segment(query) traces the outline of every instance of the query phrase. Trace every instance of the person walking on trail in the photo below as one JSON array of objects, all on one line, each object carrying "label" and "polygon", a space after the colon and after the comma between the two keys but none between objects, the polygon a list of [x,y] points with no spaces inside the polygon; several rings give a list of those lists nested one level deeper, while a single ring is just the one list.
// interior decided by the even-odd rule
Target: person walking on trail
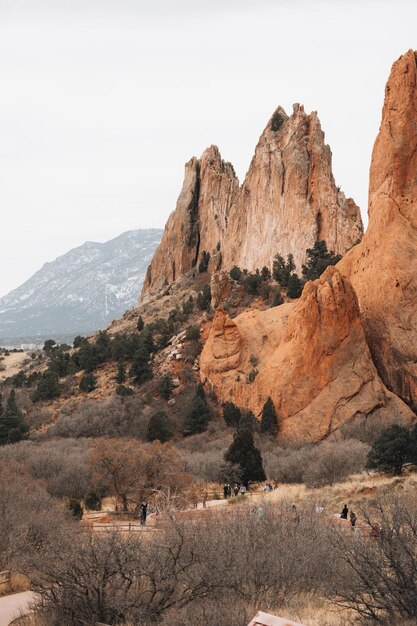
[{"label": "person walking on trail", "polygon": [[247,490],[246,489],[245,485],[241,485],[240,489],[239,491],[241,495],[245,495]]},{"label": "person walking on trail", "polygon": [[350,523],[353,530],[355,526],[356,525],[356,521],[357,519],[355,514],[352,510],[350,513]]},{"label": "person walking on trail", "polygon": [[291,508],[291,516],[296,525],[299,525],[300,521],[300,516],[299,514],[295,503],[292,503]]},{"label": "person walking on trail", "polygon": [[226,483],[225,482],[223,489],[224,495],[224,499],[227,499],[228,495],[228,487]]},{"label": "person walking on trail", "polygon": [[202,500],[203,508],[206,508],[207,505],[208,493],[206,489],[203,493],[203,498]]},{"label": "person walking on trail", "polygon": [[140,522],[142,526],[145,526],[146,524],[148,505],[148,503],[146,502],[142,502],[140,506]]},{"label": "person walking on trail", "polygon": [[239,493],[239,488],[238,484],[235,484],[234,487],[233,492],[234,490],[234,496],[236,497]]},{"label": "person walking on trail", "polygon": [[340,515],[340,518],[343,519],[347,520],[348,518],[348,514],[349,510],[347,506],[347,504],[345,504]]}]

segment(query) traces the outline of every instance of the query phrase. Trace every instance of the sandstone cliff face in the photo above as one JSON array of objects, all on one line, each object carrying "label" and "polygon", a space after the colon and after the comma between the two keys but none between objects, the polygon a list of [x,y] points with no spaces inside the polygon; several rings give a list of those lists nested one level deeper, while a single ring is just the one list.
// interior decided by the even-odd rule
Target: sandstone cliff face
[{"label": "sandstone cliff face", "polygon": [[417,60],[417,53],[410,51],[394,63],[386,88],[381,127],[373,149],[369,190],[369,226],[363,241],[351,251],[338,265],[341,272],[350,279],[357,294],[364,320],[366,337],[379,373],[387,387],[404,399],[413,409],[417,410]]},{"label": "sandstone cliff face", "polygon": [[241,189],[231,164],[222,161],[218,149],[213,146],[204,152],[200,160],[192,159],[186,166],[184,183],[175,211],[169,218],[162,241],[150,265],[141,298],[157,293],[161,288],[173,282],[195,267],[204,250],[212,255],[211,270],[229,269],[235,264],[250,270],[272,265],[273,258],[278,252],[284,256],[293,253],[298,269],[305,260],[305,251],[318,240],[325,239],[330,250],[342,255],[361,239],[363,230],[359,209],[351,199],[347,199],[335,184],[332,173],[330,148],[324,143],[324,136],[316,113],[306,114],[302,106],[294,105],[294,112],[289,118],[282,108],[277,109],[260,138],[249,170]]},{"label": "sandstone cliff face", "polygon": [[[332,267],[318,280],[307,284],[299,301],[294,304],[287,304],[264,311],[248,311],[231,320],[224,311],[218,310],[200,360],[200,373],[202,381],[213,387],[220,401],[232,401],[259,414],[266,399],[271,396],[281,421],[281,437],[286,440],[300,442],[321,440],[352,418],[365,418],[370,415],[396,415],[400,419],[412,419],[412,414],[408,407],[385,387],[378,375],[367,346],[356,297],[350,282]],[[248,375],[255,367],[258,372],[253,382],[248,382]]]},{"label": "sandstone cliff face", "polygon": [[203,251],[210,252],[214,258],[222,244],[226,228],[228,212],[239,189],[239,183],[231,164],[223,161],[217,148],[213,146],[205,151],[200,159],[193,158],[186,164],[184,180],[175,211],[169,217],[162,240],[148,269],[143,288],[143,294],[154,294],[184,275],[198,264]]},{"label": "sandstone cliff face", "polygon": [[[276,111],[261,136],[248,172],[237,201],[230,211],[227,245],[223,252],[225,269],[229,269],[235,264],[252,270],[265,265],[269,267],[277,251],[284,256],[292,253],[299,270],[304,261],[306,249],[312,247],[315,241],[324,239],[330,250],[342,255],[362,238],[362,224],[359,209],[351,199],[346,199],[344,195],[336,186],[332,173],[330,147],[324,143],[324,136],[316,113],[306,114],[302,106],[294,105],[293,115],[289,118],[281,108]],[[274,131],[274,125],[279,117],[282,121],[282,127]]]}]

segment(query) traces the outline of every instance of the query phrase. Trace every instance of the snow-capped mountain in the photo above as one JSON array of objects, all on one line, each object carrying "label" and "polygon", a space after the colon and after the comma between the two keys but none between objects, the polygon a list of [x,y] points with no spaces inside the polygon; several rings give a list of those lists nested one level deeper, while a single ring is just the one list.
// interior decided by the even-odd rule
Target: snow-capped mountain
[{"label": "snow-capped mountain", "polygon": [[28,340],[69,337],[94,331],[105,326],[137,303],[146,271],[162,235],[162,230],[156,229],[131,230],[105,243],[88,242],[47,263],[26,282],[0,299],[0,343],[5,344],[9,340]]}]

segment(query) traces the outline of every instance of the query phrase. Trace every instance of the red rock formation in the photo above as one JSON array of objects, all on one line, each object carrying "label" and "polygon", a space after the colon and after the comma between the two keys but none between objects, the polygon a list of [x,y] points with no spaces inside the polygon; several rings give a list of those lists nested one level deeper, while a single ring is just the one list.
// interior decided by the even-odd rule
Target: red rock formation
[{"label": "red rock formation", "polygon": [[182,189],[178,199],[176,209],[169,217],[162,240],[148,269],[142,294],[155,294],[167,285],[174,282],[196,266],[204,250],[214,255],[222,245],[226,228],[228,212],[238,192],[239,183],[231,164],[223,161],[217,147],[213,146],[205,151],[200,160],[193,158],[185,165],[185,175]]},{"label": "red rock formation", "polygon": [[[288,118],[283,109],[279,108],[269,122],[260,139],[237,201],[230,211],[227,245],[223,251],[224,267],[229,270],[234,264],[252,270],[265,265],[269,267],[277,251],[284,256],[292,253],[299,270],[305,259],[305,251],[317,241],[325,239],[329,249],[338,254],[343,254],[361,239],[363,230],[359,209],[351,199],[346,199],[343,193],[336,187],[332,173],[330,147],[324,143],[324,136],[316,113],[306,114],[302,106],[294,105],[293,115]],[[274,130],[277,117],[283,121],[280,130]]]},{"label": "red rock formation", "polygon": [[349,277],[356,292],[364,319],[366,336],[376,366],[386,386],[401,397],[416,410],[417,406],[417,60],[417,53],[411,50],[394,63],[386,88],[381,126],[373,149],[369,190],[369,226],[361,244],[353,248],[338,266],[343,274]]},{"label": "red rock formation", "polygon": [[[281,438],[301,442],[321,440],[352,418],[365,418],[371,414],[383,417],[387,414],[411,420],[413,416],[408,407],[385,387],[378,375],[367,346],[356,297],[351,284],[332,266],[316,281],[307,284],[298,303],[282,305],[265,311],[248,311],[231,320],[223,310],[217,310],[209,336],[200,359],[200,374],[202,380],[213,387],[220,401],[232,401],[259,414],[266,399],[270,395],[281,419]],[[252,383],[247,375],[256,368],[257,374]]]},{"label": "red rock formation", "polygon": [[223,162],[216,146],[206,150],[200,160],[192,159],[186,166],[185,179],[175,212],[169,218],[162,241],[150,265],[141,296],[155,294],[163,287],[184,275],[198,263],[204,250],[211,253],[213,270],[229,269],[236,264],[251,270],[271,265],[275,254],[279,253],[285,256],[292,253],[299,268],[305,259],[305,251],[318,240],[325,239],[330,249],[339,254],[344,253],[362,237],[362,223],[358,207],[335,186],[331,168],[331,150],[324,142],[324,136],[316,113],[306,114],[302,106],[294,105],[294,112],[289,118],[282,108],[277,109],[260,138],[246,178],[241,189],[231,164]]}]

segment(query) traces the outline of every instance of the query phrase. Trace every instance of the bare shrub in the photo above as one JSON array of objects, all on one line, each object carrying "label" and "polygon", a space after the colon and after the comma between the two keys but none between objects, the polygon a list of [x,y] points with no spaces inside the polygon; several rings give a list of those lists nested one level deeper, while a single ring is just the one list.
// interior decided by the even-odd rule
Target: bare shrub
[{"label": "bare shrub", "polygon": [[78,541],[64,539],[58,551],[45,545],[45,554],[40,558],[32,580],[40,595],[40,605],[49,612],[53,626],[100,622],[112,624],[129,622],[149,626],[157,623],[190,626],[200,623],[223,623],[218,607],[226,607],[226,613],[235,613],[230,623],[239,626],[245,623],[257,606],[278,607],[297,597],[301,591],[327,593],[335,564],[329,557],[327,529],[310,510],[299,510],[295,518],[292,509],[259,505],[231,508],[224,512],[213,512],[190,521],[166,517],[155,541],[144,533],[122,537],[116,533],[101,535],[81,535]]},{"label": "bare shrub", "polygon": [[30,569],[29,564],[31,555],[35,552],[42,554],[43,546],[48,543],[59,545],[61,535],[69,532],[70,522],[63,508],[49,496],[39,482],[33,480],[20,464],[14,463],[6,463],[2,461],[0,467],[0,569],[7,569],[19,568],[23,573],[28,573]]},{"label": "bare shrub", "polygon": [[399,414],[391,414],[386,412],[381,414],[377,411],[365,419],[359,418],[351,420],[341,427],[340,433],[344,439],[356,439],[365,443],[371,446],[381,434],[386,429],[393,425],[410,426],[410,420]]},{"label": "bare shrub", "polygon": [[24,466],[32,477],[43,481],[49,494],[61,498],[67,497],[80,498],[84,496],[91,484],[91,473],[88,467],[89,449],[87,440],[59,439],[48,441],[38,442],[26,441],[20,442],[12,446],[5,446],[0,449],[0,460],[12,463],[19,462]]},{"label": "bare shrub", "polygon": [[100,437],[107,436],[111,437],[126,436],[131,436],[145,439],[148,421],[147,417],[143,414],[144,404],[142,399],[135,396],[131,398],[122,399],[118,397],[114,397],[99,401],[89,400],[81,404],[75,403],[64,406],[56,423],[48,429],[48,435],[54,437]]},{"label": "bare shrub", "polygon": [[310,486],[330,485],[346,479],[351,475],[359,472],[364,469],[369,446],[357,440],[327,441],[318,444],[299,448],[282,448],[269,446],[262,452],[265,470],[268,477],[278,482],[289,483],[304,483]]},{"label": "bare shrub", "polygon": [[351,475],[362,471],[365,467],[369,446],[357,440],[347,440],[334,442],[327,441],[311,449],[308,454],[307,465],[303,474],[303,482],[309,486],[314,486],[331,485],[337,482],[341,482]]},{"label": "bare shrub", "polygon": [[414,624],[417,618],[417,551],[416,547],[417,527],[417,505],[414,497],[388,495],[360,512],[364,523],[358,535],[344,532],[335,532],[333,539],[335,554],[341,566],[336,572],[334,580],[334,597],[336,602],[357,612],[363,620],[367,620],[371,623],[391,624],[406,623],[401,620],[408,620]]}]

